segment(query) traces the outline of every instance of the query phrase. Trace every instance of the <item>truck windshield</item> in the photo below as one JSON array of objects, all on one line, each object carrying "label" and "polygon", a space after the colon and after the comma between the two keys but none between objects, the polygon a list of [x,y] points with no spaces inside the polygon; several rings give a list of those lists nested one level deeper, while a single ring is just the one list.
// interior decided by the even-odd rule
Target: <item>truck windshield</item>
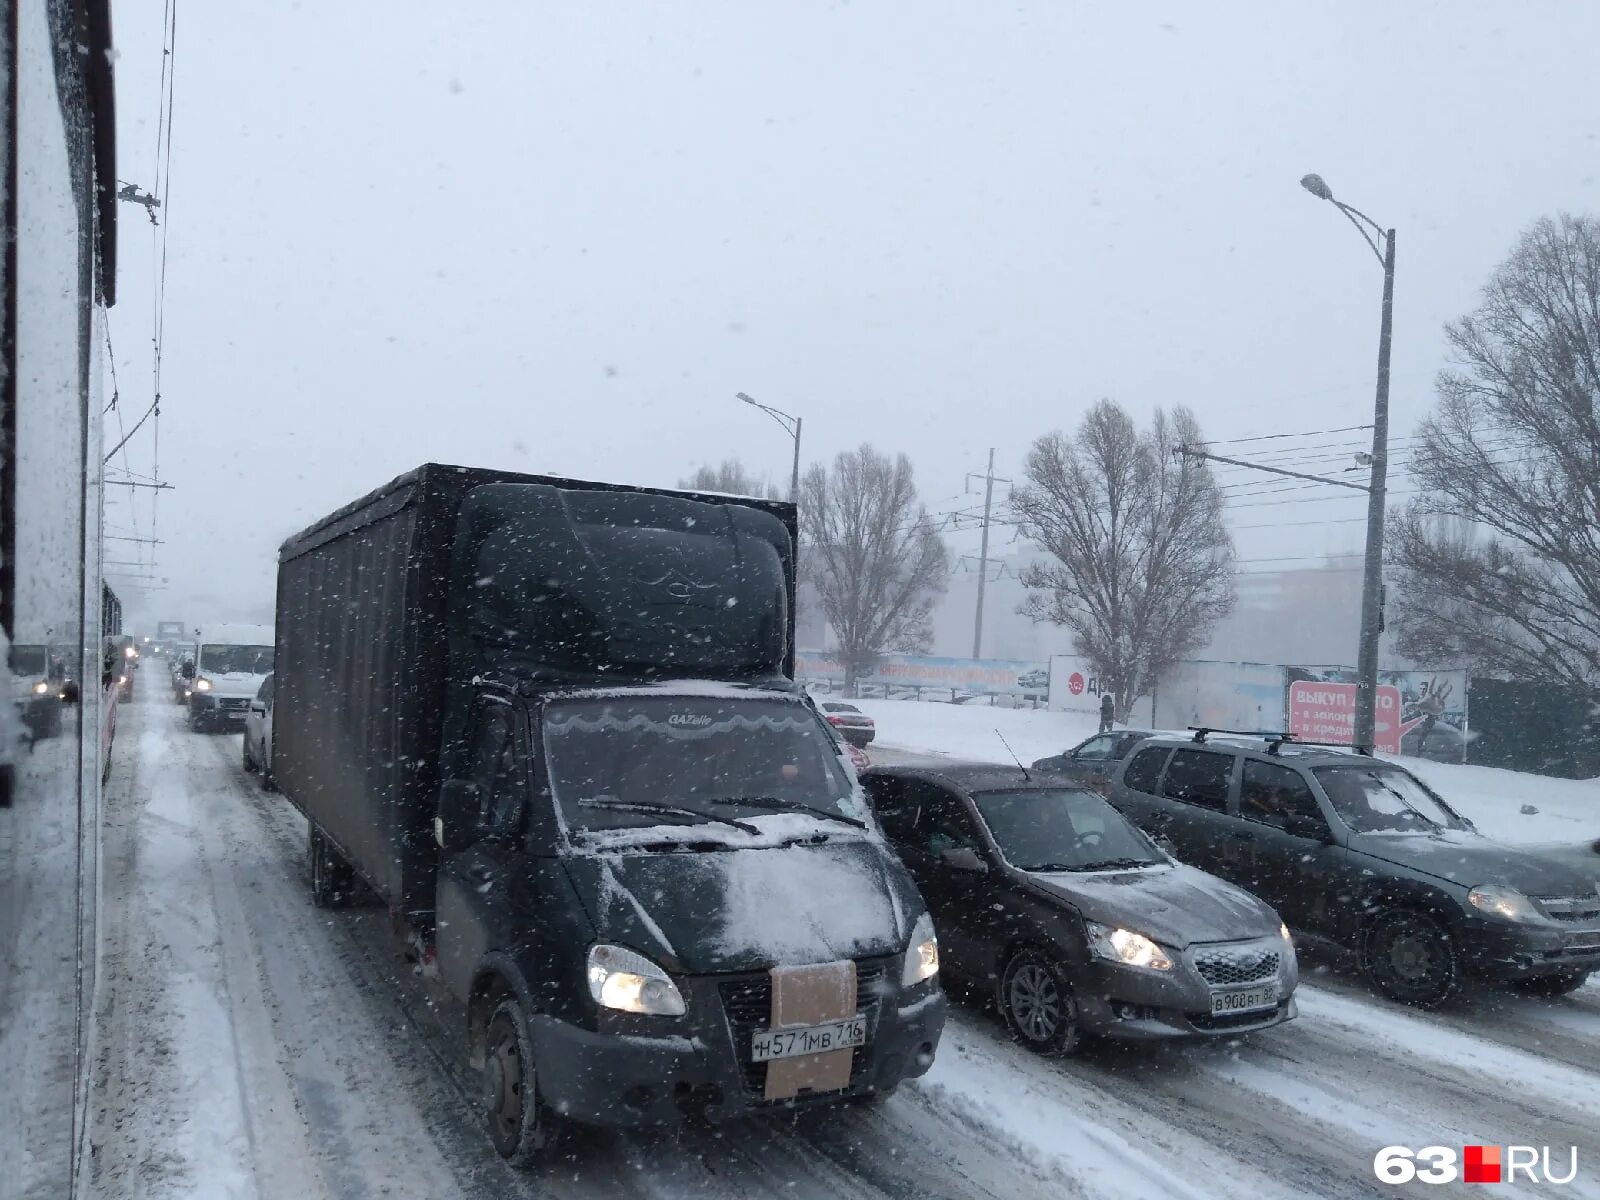
[{"label": "truck windshield", "polygon": [[28,676],[41,675],[45,674],[47,661],[46,647],[38,645],[13,645],[9,652],[9,666],[14,674]]},{"label": "truck windshield", "polygon": [[274,650],[272,646],[208,645],[201,648],[198,669],[219,674],[238,673],[264,675],[272,670]]},{"label": "truck windshield", "polygon": [[554,794],[569,830],[607,829],[663,823],[661,814],[628,810],[621,805],[666,805],[705,814],[709,822],[788,809],[861,819],[864,815],[839,759],[836,741],[816,716],[799,702],[741,697],[621,696],[553,702],[544,709],[543,734]]}]

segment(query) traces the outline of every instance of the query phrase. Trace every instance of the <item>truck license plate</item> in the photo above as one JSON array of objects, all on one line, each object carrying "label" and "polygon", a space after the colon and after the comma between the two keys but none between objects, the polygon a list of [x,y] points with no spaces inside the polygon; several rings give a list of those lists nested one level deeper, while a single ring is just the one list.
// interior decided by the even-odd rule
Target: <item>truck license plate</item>
[{"label": "truck license plate", "polygon": [[805,1027],[764,1030],[756,1032],[752,1039],[752,1061],[761,1062],[819,1053],[864,1045],[866,1038],[866,1022],[862,1017]]},{"label": "truck license plate", "polygon": [[1276,985],[1224,992],[1212,992],[1212,1015],[1232,1014],[1277,1006],[1278,996]]}]

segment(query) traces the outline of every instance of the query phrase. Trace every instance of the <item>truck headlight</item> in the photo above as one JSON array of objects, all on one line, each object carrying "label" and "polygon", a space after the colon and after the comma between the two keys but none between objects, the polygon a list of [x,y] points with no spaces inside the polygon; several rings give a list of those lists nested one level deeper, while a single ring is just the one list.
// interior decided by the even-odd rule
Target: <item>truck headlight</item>
[{"label": "truck headlight", "polygon": [[1467,896],[1469,904],[1481,911],[1508,921],[1517,922],[1539,921],[1542,917],[1529,898],[1514,889],[1498,885],[1482,885],[1472,889]]},{"label": "truck headlight", "polygon": [[210,680],[203,678],[198,678],[194,684],[194,690],[201,691],[208,691],[213,687]]},{"label": "truck headlight", "polygon": [[939,971],[939,954],[936,934],[930,915],[924,911],[915,924],[904,959],[901,984],[902,988],[908,988],[935,977]]},{"label": "truck headlight", "polygon": [[685,1011],[684,1001],[676,985],[663,969],[644,956],[626,948],[607,944],[598,944],[590,949],[587,960],[587,978],[592,997],[602,1007],[625,1012],[664,1016],[682,1016]]},{"label": "truck headlight", "polygon": [[1173,961],[1160,946],[1145,935],[1123,928],[1114,928],[1086,921],[1085,925],[1089,935],[1089,947],[1092,954],[1108,961],[1163,971],[1172,970]]},{"label": "truck headlight", "polygon": [[46,695],[50,689],[50,685],[45,681],[38,681],[32,687],[32,692],[36,695]]}]

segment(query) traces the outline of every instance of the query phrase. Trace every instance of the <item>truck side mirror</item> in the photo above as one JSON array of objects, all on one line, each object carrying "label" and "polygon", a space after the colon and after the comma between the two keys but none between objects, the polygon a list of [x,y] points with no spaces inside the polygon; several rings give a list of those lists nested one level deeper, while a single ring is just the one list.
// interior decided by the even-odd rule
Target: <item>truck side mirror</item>
[{"label": "truck side mirror", "polygon": [[191,680],[195,677],[196,671],[195,664],[191,661],[185,660],[180,667],[180,673],[181,677],[187,680]]},{"label": "truck side mirror", "polygon": [[480,840],[479,817],[481,810],[481,792],[476,782],[464,779],[450,779],[442,786],[438,814],[434,819],[435,838],[441,848],[450,853],[462,851]]},{"label": "truck side mirror", "polygon": [[74,681],[68,680],[61,685],[60,698],[63,703],[74,704],[79,702],[80,694],[78,684]]},{"label": "truck side mirror", "polygon": [[949,848],[943,851],[940,857],[942,862],[946,866],[959,871],[975,873],[987,873],[988,866],[973,848],[963,846]]}]

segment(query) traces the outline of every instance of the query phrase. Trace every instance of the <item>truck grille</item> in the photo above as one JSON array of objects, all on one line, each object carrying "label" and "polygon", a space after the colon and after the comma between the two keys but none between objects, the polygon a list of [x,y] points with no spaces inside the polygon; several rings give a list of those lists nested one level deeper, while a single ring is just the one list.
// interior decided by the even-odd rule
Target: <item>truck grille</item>
[{"label": "truck grille", "polygon": [[[750,1061],[753,1034],[770,1026],[772,998],[771,976],[764,973],[721,981],[718,986],[746,1091],[758,1099],[763,1096],[766,1084],[765,1063]],[[857,963],[856,1015],[866,1018],[868,1043],[853,1051],[852,1086],[855,1083],[875,1035],[877,1018],[886,980],[886,969],[882,963]]]},{"label": "truck grille", "polygon": [[1537,902],[1552,919],[1567,922],[1584,922],[1600,919],[1600,894],[1582,897],[1537,897]]},{"label": "truck grille", "polygon": [[1274,946],[1270,948],[1258,942],[1230,946],[1224,945],[1195,950],[1194,963],[1201,977],[1209,984],[1216,986],[1242,985],[1277,977],[1282,952]]},{"label": "truck grille", "polygon": [[218,709],[224,711],[242,711],[248,708],[251,700],[247,697],[217,697],[215,702]]}]

